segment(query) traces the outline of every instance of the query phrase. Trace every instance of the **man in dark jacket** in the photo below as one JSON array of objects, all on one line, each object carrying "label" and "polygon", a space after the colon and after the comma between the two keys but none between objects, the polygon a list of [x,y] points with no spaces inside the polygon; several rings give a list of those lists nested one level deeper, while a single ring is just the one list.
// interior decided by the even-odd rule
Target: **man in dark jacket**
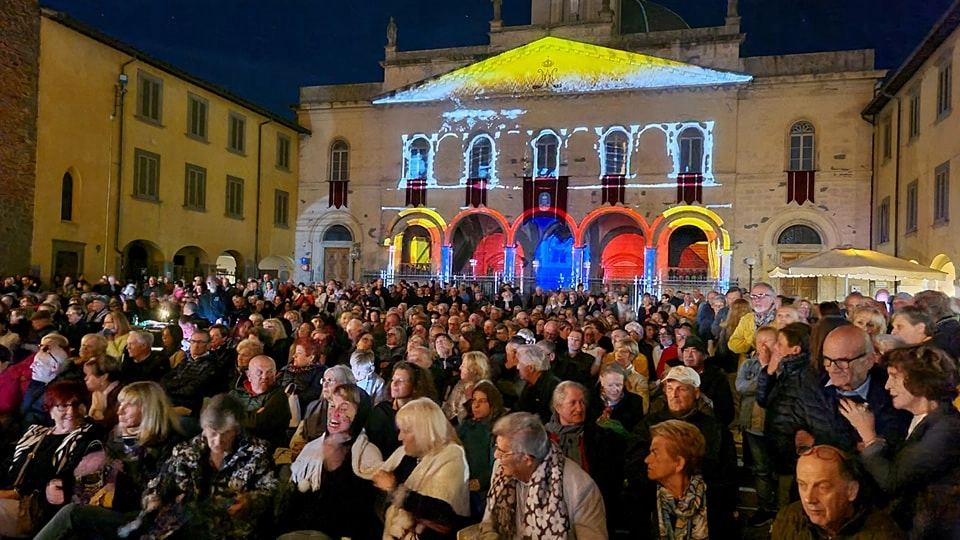
[{"label": "man in dark jacket", "polygon": [[247,379],[242,389],[235,389],[230,392],[244,405],[245,414],[238,420],[248,433],[266,440],[274,448],[285,446],[289,439],[285,435],[291,419],[291,412],[286,393],[276,383],[277,370],[275,361],[268,356],[260,355],[251,359],[247,372]]},{"label": "man in dark jacket", "polygon": [[550,363],[543,349],[535,345],[522,345],[517,348],[518,369],[520,376],[526,383],[521,392],[515,410],[534,413],[539,415],[544,423],[550,422],[553,412],[552,402],[554,389],[562,382],[552,372]]},{"label": "man in dark jacket", "polygon": [[161,383],[174,405],[184,407],[190,410],[192,416],[199,416],[204,397],[212,396],[215,392],[217,368],[217,362],[215,356],[209,352],[210,336],[206,330],[196,330],[190,338],[190,355],[162,378]]},{"label": "man in dark jacket", "polygon": [[152,350],[153,336],[145,331],[131,331],[127,340],[126,351],[121,360],[121,382],[125,385],[141,381],[148,381],[159,382],[165,373],[169,372],[169,361]]},{"label": "man in dark jacket", "polygon": [[700,392],[711,400],[713,404],[714,415],[725,426],[730,425],[733,421],[736,412],[731,389],[726,373],[716,366],[714,358],[708,359],[707,347],[701,339],[694,334],[686,338],[682,352],[682,359],[685,365],[695,370],[700,377]]}]

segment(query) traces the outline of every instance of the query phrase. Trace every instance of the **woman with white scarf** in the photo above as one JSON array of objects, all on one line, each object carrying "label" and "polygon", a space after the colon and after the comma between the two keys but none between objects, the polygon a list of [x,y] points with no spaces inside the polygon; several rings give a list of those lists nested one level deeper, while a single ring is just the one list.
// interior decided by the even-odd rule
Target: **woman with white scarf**
[{"label": "woman with white scarf", "polygon": [[468,484],[469,472],[464,451],[450,423],[439,406],[428,398],[419,398],[409,402],[397,412],[396,421],[402,446],[395,451],[373,476],[374,485],[388,494],[389,507],[385,518],[384,540],[410,540],[453,539],[460,528],[465,525],[470,512]]}]

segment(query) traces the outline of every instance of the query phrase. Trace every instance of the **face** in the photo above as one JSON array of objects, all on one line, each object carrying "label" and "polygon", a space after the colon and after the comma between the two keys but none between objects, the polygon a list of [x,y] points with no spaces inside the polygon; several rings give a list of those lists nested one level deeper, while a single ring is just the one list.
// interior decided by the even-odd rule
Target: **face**
[{"label": "face", "polygon": [[682,471],[684,464],[681,460],[672,456],[669,451],[667,440],[660,436],[656,436],[651,440],[650,451],[645,460],[647,467],[648,478],[653,481],[662,481]]},{"label": "face", "polygon": [[239,432],[235,429],[229,429],[221,432],[208,427],[204,427],[202,433],[212,454],[220,455],[227,454],[233,451],[234,443]]},{"label": "face", "polygon": [[628,348],[624,347],[617,347],[614,353],[616,362],[622,366],[626,367],[631,364],[634,356]]},{"label": "face", "polygon": [[473,418],[477,420],[481,420],[491,415],[491,408],[488,396],[483,391],[474,391],[471,403],[471,410]]},{"label": "face", "polygon": [[373,346],[373,338],[371,334],[366,334],[361,337],[357,343],[357,350],[372,350]]},{"label": "face", "polygon": [[583,338],[581,333],[577,331],[571,331],[567,338],[568,350],[574,353],[580,350],[583,344]]},{"label": "face", "polygon": [[338,395],[333,395],[328,412],[327,427],[328,434],[333,435],[341,433],[348,433],[353,421],[357,413],[357,406]]},{"label": "face", "polygon": [[163,329],[161,336],[161,340],[164,347],[170,347],[173,343],[173,337],[167,329]]},{"label": "face", "polygon": [[[854,390],[862,385],[874,363],[875,354],[865,354],[865,342],[861,339],[846,339],[846,334],[840,335],[836,330],[826,337],[823,348],[824,365],[832,383],[837,387],[843,390],[850,391]],[[838,364],[847,364],[845,367]]]},{"label": "face", "polygon": [[142,406],[137,402],[131,399],[121,399],[118,403],[118,423],[121,429],[130,429],[139,427],[142,420]]},{"label": "face", "polygon": [[70,431],[79,427],[83,421],[86,413],[86,408],[75,396],[65,401],[51,406],[49,413],[59,431]]},{"label": "face", "polygon": [[682,359],[685,365],[694,369],[697,370],[701,369],[704,365],[706,356],[703,352],[693,347],[686,347],[683,351]]},{"label": "face", "polygon": [[412,374],[405,370],[395,370],[390,383],[391,395],[392,399],[406,399],[410,397],[412,393]]},{"label": "face", "polygon": [[74,325],[78,323],[82,318],[79,312],[75,310],[68,310],[66,314],[69,323]]},{"label": "face", "polygon": [[803,507],[811,522],[825,529],[836,531],[854,514],[854,504],[859,488],[859,483],[844,479],[840,473],[840,464],[834,459],[824,459],[816,454],[825,451],[817,447],[811,455],[801,456],[798,461],[796,478]]},{"label": "face", "polygon": [[197,358],[207,353],[209,349],[210,340],[208,335],[200,332],[196,332],[191,337],[189,341],[190,345],[191,358]]},{"label": "face", "polygon": [[96,349],[92,339],[82,339],[79,354],[81,359],[87,360],[91,359],[95,355]]},{"label": "face", "polygon": [[775,316],[775,323],[778,328],[782,328],[791,323],[795,322],[799,322],[799,316],[797,310],[787,309],[779,309]]},{"label": "face", "polygon": [[398,426],[399,430],[398,439],[402,444],[405,453],[409,456],[416,457],[420,457],[420,452],[412,426],[408,422],[404,422],[402,426]]},{"label": "face", "polygon": [[144,355],[149,353],[150,347],[136,339],[131,339],[127,341],[126,348],[129,355],[134,358],[140,358]]},{"label": "face", "polygon": [[116,325],[113,319],[113,317],[108,315],[104,318],[103,323],[103,329],[106,330],[116,331]]},{"label": "face", "polygon": [[600,377],[600,383],[603,390],[604,397],[608,400],[613,401],[618,401],[624,396],[624,377],[617,373],[608,373]]},{"label": "face", "polygon": [[271,363],[259,357],[252,360],[247,370],[247,378],[251,385],[251,389],[256,396],[264,393],[270,389],[275,383],[276,379],[276,370],[269,364]]},{"label": "face", "polygon": [[699,396],[699,389],[691,385],[677,381],[670,380],[665,383],[665,392],[668,402],[668,407],[670,411],[676,414],[680,414],[685,413],[693,409]]},{"label": "face", "polygon": [[775,297],[766,287],[759,286],[752,289],[750,299],[754,312],[764,314],[774,307]]},{"label": "face", "polygon": [[845,299],[844,306],[845,304],[845,309],[848,314],[852,314],[856,309],[864,303],[864,298],[857,296],[849,296]]},{"label": "face", "polygon": [[565,426],[582,424],[585,420],[586,406],[584,393],[578,388],[574,387],[568,387],[561,402],[557,404],[556,408],[561,424]]},{"label": "face", "polygon": [[904,316],[895,316],[893,320],[891,334],[899,337],[904,340],[907,345],[915,345],[921,343],[927,339],[926,332],[926,325],[922,322],[915,324],[911,324],[909,319]]},{"label": "face", "polygon": [[332,399],[333,391],[338,384],[337,380],[329,371],[324,374],[322,381],[322,397],[328,400]]},{"label": "face", "polygon": [[892,367],[887,367],[888,379],[885,385],[885,389],[890,393],[893,406],[898,409],[913,412],[919,411],[922,400],[911,393],[905,386],[905,373]]},{"label": "face", "polygon": [[211,330],[209,335],[210,339],[210,349],[216,349],[223,345],[225,337],[218,328]]},{"label": "face", "polygon": [[660,344],[664,349],[674,344],[673,338],[669,332],[661,328],[658,335]]},{"label": "face", "polygon": [[95,371],[93,367],[89,366],[83,366],[84,376],[84,381],[87,388],[90,392],[94,392],[101,391],[109,385],[108,376],[109,375],[105,374],[99,376],[95,375]]},{"label": "face", "polygon": [[800,346],[791,346],[789,343],[786,335],[782,333],[778,333],[775,347],[777,352],[782,355],[798,354],[801,350]]},{"label": "face", "polygon": [[811,308],[812,306],[808,303],[804,301],[800,303],[797,307],[798,315],[802,320],[806,321],[810,318],[811,314]]},{"label": "face", "polygon": [[295,350],[293,358],[295,366],[300,367],[304,367],[312,364],[315,358],[313,355],[308,355],[305,347],[301,345],[296,345]]},{"label": "face", "polygon": [[446,337],[441,337],[436,340],[435,345],[437,352],[441,357],[446,358],[452,354],[452,344]]},{"label": "face", "polygon": [[501,436],[496,436],[494,456],[500,462],[502,474],[507,478],[518,478],[523,480],[527,480],[535,467],[532,459],[528,456],[516,454],[511,451],[511,443],[508,438]]}]

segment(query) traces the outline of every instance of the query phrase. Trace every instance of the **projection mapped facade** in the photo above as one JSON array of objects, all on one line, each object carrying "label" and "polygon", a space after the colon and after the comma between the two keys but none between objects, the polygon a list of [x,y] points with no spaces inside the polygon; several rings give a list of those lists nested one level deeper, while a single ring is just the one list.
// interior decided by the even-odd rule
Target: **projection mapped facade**
[{"label": "projection mapped facade", "polygon": [[[313,132],[301,147],[301,210],[297,232],[297,257],[308,261],[297,279],[324,280],[325,260],[342,247],[324,244],[324,230],[341,225],[352,232],[354,274],[381,271],[432,276],[503,274],[505,280],[533,282],[555,289],[590,279],[711,280],[720,288],[745,271],[744,258],[756,259],[755,277],[799,255],[847,244],[867,245],[871,218],[857,201],[869,201],[871,169],[871,128],[857,116],[883,73],[873,70],[873,51],[851,51],[772,57],[740,57],[740,22],[733,2],[722,26],[692,29],[667,10],[645,1],[643,11],[605,0],[532,0],[532,25],[507,27],[494,14],[488,46],[400,52],[392,40],[385,49],[384,82],[302,88],[298,119]],[[822,241],[818,244],[779,243],[784,229],[808,226]],[[350,164],[348,198],[330,176],[332,159]],[[781,288],[826,287],[829,283],[781,282]],[[349,159],[333,151],[341,152],[347,142]]]}]

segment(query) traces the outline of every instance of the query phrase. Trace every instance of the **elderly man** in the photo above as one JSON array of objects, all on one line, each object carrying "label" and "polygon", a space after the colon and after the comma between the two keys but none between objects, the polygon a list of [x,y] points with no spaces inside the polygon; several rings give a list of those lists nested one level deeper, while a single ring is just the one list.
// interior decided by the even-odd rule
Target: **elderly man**
[{"label": "elderly man", "polygon": [[800,457],[797,464],[796,476],[800,491],[800,500],[789,505],[780,512],[773,524],[771,538],[783,538],[816,540],[821,538],[842,539],[871,539],[890,540],[907,538],[890,517],[869,504],[861,489],[861,475],[854,460],[835,447],[827,446],[814,446]]},{"label": "elderly man", "polygon": [[107,307],[107,298],[100,295],[94,295],[89,301],[86,321],[90,328],[91,332],[99,332],[102,328],[104,319],[108,312]]},{"label": "elderly man", "polygon": [[566,352],[559,355],[555,369],[557,376],[563,380],[572,380],[588,386],[592,383],[591,369],[595,361],[595,357],[582,351],[583,341],[583,334],[581,330],[571,329],[568,334],[566,340]]},{"label": "elderly man", "polygon": [[75,351],[79,349],[81,340],[86,334],[90,333],[90,328],[88,324],[84,319],[84,315],[83,308],[78,305],[71,305],[66,311],[67,325],[62,329],[61,333],[68,338],[71,350]]},{"label": "elderly man", "polygon": [[152,350],[153,335],[145,331],[136,330],[130,332],[126,345],[126,351],[120,362],[121,370],[121,382],[125,385],[141,381],[148,381],[159,382],[170,367],[168,360]]},{"label": "elderly man", "polygon": [[[386,344],[376,349],[377,365],[377,373],[383,376],[391,372],[393,364],[403,358],[406,352],[406,335],[402,327],[397,324],[389,326],[385,323],[385,334]],[[390,321],[390,315],[387,315],[386,323]],[[399,320],[394,313],[392,314],[395,319]]]},{"label": "elderly man", "polygon": [[235,389],[230,392],[244,405],[244,415],[238,419],[247,432],[268,441],[273,448],[285,446],[289,439],[285,434],[291,420],[291,411],[286,394],[276,383],[277,370],[275,361],[267,355],[258,355],[251,360],[247,370],[247,379],[242,389]]},{"label": "elderly man", "polygon": [[549,422],[553,413],[551,404],[554,390],[561,381],[550,370],[550,363],[543,349],[534,345],[523,345],[516,348],[519,376],[526,383],[521,392],[516,404],[515,410],[538,414],[543,422]]},{"label": "elderly man", "polygon": [[931,318],[936,323],[932,340],[933,344],[945,351],[955,362],[960,358],[960,322],[957,318],[957,314],[951,309],[951,300],[945,293],[939,291],[927,290],[917,293],[913,298],[913,304],[927,311]]},{"label": "elderly man", "polygon": [[543,425],[535,415],[527,413],[514,413],[499,420],[492,431],[496,438],[494,454],[496,458],[485,512],[479,527],[479,538],[483,540],[495,540],[503,538],[556,538],[608,539],[603,499],[594,481],[574,462],[564,457],[557,447],[551,444]]},{"label": "elderly man", "polygon": [[718,367],[712,359],[708,359],[707,347],[698,336],[688,336],[680,355],[685,366],[693,369],[700,377],[700,392],[711,400],[714,414],[721,423],[726,426],[732,423],[736,412],[732,393],[727,375]]},{"label": "elderly man", "polygon": [[756,329],[772,323],[775,317],[776,307],[776,292],[772,286],[763,282],[757,282],[751,289],[750,299],[753,310],[753,317],[745,316],[741,319],[730,337],[728,344],[729,351],[739,354],[749,353],[754,347]]},{"label": "elderly man", "polygon": [[504,406],[508,409],[514,409],[525,384],[519,375],[517,349],[526,343],[525,338],[518,336],[512,336],[505,347],[505,352],[503,356],[503,365],[499,363],[499,354],[491,361],[491,370],[492,378],[495,382],[504,399]]},{"label": "elderly man", "polygon": [[835,329],[828,334],[823,345],[821,362],[826,371],[826,377],[821,377],[815,369],[808,372],[799,396],[793,421],[798,431],[796,441],[798,446],[811,446],[815,444],[831,444],[847,451],[854,450],[861,441],[856,431],[839,411],[840,398],[849,398],[859,403],[866,403],[876,417],[877,434],[889,441],[904,440],[911,418],[911,413],[893,408],[890,394],[884,389],[887,379],[887,370],[876,363],[879,357],[869,336],[864,330],[852,325],[845,325]]},{"label": "elderly man", "polygon": [[715,531],[726,531],[733,537],[737,528],[733,516],[737,497],[737,487],[732,475],[736,469],[736,453],[732,436],[726,425],[718,421],[710,407],[701,397],[700,390],[701,380],[696,371],[688,366],[675,366],[664,374],[663,383],[666,405],[659,408],[651,405],[651,412],[633,430],[633,441],[626,460],[626,476],[630,491],[639,497],[644,508],[652,508],[654,488],[648,481],[644,461],[649,451],[651,439],[649,427],[670,419],[682,420],[697,427],[705,438],[707,451],[703,469],[707,487],[709,529]]},{"label": "elderly man", "polygon": [[160,382],[171,399],[173,405],[188,409],[193,416],[199,415],[204,396],[209,397],[215,394],[217,364],[215,356],[209,352],[210,340],[209,333],[205,330],[196,330],[190,338],[190,353],[186,359],[178,364],[175,369],[165,374]]}]

